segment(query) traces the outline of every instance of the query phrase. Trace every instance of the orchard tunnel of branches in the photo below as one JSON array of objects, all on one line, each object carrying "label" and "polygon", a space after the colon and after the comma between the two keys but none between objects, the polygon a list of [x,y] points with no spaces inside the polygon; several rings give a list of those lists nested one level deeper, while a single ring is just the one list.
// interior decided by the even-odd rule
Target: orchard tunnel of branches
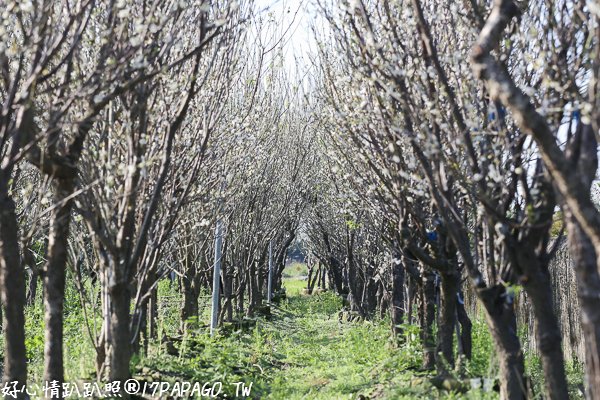
[{"label": "orchard tunnel of branches", "polygon": [[[252,325],[257,333],[287,323],[293,304],[335,305],[341,326],[367,321],[374,332],[383,326],[386,338],[377,345],[391,354],[419,354],[412,368],[449,396],[471,396],[475,351],[484,336],[490,340],[489,378],[498,389],[484,395],[502,400],[600,398],[600,214],[595,196],[599,131],[600,7],[596,2],[495,0],[459,2],[445,0],[315,1],[309,6],[316,14],[311,35],[316,48],[291,70],[284,55],[294,21],[248,1],[0,0],[0,135],[3,160],[0,169],[0,268],[3,396],[29,399],[26,385],[53,386],[41,396],[60,398],[72,396],[58,389],[70,379],[125,383],[157,347],[179,357],[171,364],[192,365],[183,355],[187,343],[223,351],[233,338],[243,344],[253,334],[231,332]],[[254,397],[279,398],[253,350],[246,364],[259,366],[264,386]],[[292,279],[287,263],[292,248],[302,249],[304,280]],[[216,287],[218,292],[213,336],[204,311]],[[169,339],[162,327],[167,310],[175,310],[177,326]],[[416,382],[417,394],[391,398],[434,398],[431,389]],[[384,368],[398,375],[413,373],[391,362]],[[301,281],[303,298],[284,289]],[[271,356],[276,346],[268,342],[263,353]],[[206,361],[193,368],[214,371]],[[73,348],[83,348],[74,362]],[[343,332],[366,332],[355,326]],[[264,367],[280,368],[272,359]]]}]

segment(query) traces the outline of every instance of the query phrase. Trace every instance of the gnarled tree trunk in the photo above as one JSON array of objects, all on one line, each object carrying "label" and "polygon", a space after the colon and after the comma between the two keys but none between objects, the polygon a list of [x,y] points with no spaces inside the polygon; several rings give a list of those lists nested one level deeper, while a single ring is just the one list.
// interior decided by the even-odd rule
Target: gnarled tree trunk
[{"label": "gnarled tree trunk", "polygon": [[[202,248],[200,255],[200,264],[198,268],[193,255],[193,248],[188,238],[186,241],[187,249],[184,262],[184,275],[182,279],[183,293],[183,297],[180,312],[180,330],[185,333],[197,326],[197,319],[193,325],[187,321],[191,318],[198,318],[198,301],[201,275],[198,270],[203,270],[205,267],[205,252]],[[222,268],[226,265],[222,262]],[[225,267],[223,273],[225,274]]]},{"label": "gnarled tree trunk", "polygon": [[466,311],[464,304],[464,299],[459,283],[457,293],[457,304],[456,302],[457,317],[461,330],[460,334],[460,338],[463,348],[464,356],[467,360],[471,360],[472,356],[472,323]]},{"label": "gnarled tree trunk", "polygon": [[567,224],[569,247],[578,283],[582,329],[585,343],[585,397],[589,400],[600,399],[600,280],[597,267],[597,256],[592,242],[582,229],[567,207],[562,206]]},{"label": "gnarled tree trunk", "polygon": [[440,289],[440,302],[438,311],[437,326],[437,342],[435,355],[438,374],[445,375],[451,371],[446,371],[446,365],[452,367],[454,363],[453,342],[455,330],[456,316],[455,310],[457,299],[457,294],[456,289],[459,279],[458,274],[454,271],[450,272],[442,272],[440,275],[441,282]]},{"label": "gnarled tree trunk", "polygon": [[392,328],[392,334],[394,337],[398,337],[402,335],[402,329],[400,326],[404,317],[404,287],[405,273],[404,266],[399,257],[399,254],[395,254],[392,260],[392,289],[390,313]]},{"label": "gnarled tree trunk", "polygon": [[421,287],[421,305],[422,309],[421,334],[423,346],[423,369],[431,369],[435,368],[435,347],[432,328],[435,317],[435,275],[429,271],[422,274],[423,278],[423,283]]},{"label": "gnarled tree trunk", "polygon": [[523,355],[517,334],[516,319],[513,304],[507,295],[505,286],[498,285],[490,288],[483,289],[483,299],[487,302],[484,306],[486,317],[493,341],[494,341],[498,359],[500,371],[500,398],[503,400],[516,400],[525,399],[526,395],[523,384],[524,364]]},{"label": "gnarled tree trunk", "polygon": [[[27,363],[24,326],[25,326],[24,309],[25,294],[24,290],[23,272],[20,267],[19,245],[18,238],[18,225],[15,212],[15,205],[12,199],[8,194],[6,186],[2,180],[0,184],[1,193],[0,198],[0,284],[2,301],[5,317],[4,321],[5,345],[4,368],[3,382],[18,382],[19,388],[27,383]],[[21,399],[25,397],[25,393],[19,393],[17,398]]]},{"label": "gnarled tree trunk", "polygon": [[110,321],[109,331],[111,348],[109,378],[110,382],[120,381],[122,386],[125,380],[130,377],[130,372],[129,367],[132,349],[131,342],[130,321],[130,312],[131,294],[129,284],[124,282],[109,286],[109,292],[111,300]]},{"label": "gnarled tree trunk", "polygon": [[65,270],[68,254],[68,241],[72,200],[63,201],[73,192],[75,185],[75,171],[72,177],[63,179],[57,179],[56,190],[54,200],[59,205],[53,215],[50,225],[48,248],[48,259],[43,270],[45,316],[45,330],[44,365],[43,382],[57,381],[59,386],[62,386],[64,376],[63,353],[63,309],[65,282],[66,275]]}]

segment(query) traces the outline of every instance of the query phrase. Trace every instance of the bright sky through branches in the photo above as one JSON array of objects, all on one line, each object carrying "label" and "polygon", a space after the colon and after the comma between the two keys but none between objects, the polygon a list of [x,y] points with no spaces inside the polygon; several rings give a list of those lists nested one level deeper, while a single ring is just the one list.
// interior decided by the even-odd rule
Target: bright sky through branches
[{"label": "bright sky through branches", "polygon": [[285,35],[278,47],[283,45],[283,65],[290,78],[297,73],[297,66],[303,73],[308,62],[307,54],[315,50],[315,40],[310,26],[319,20],[315,6],[308,0],[259,0],[256,4],[257,11],[266,18],[272,13],[273,19],[280,25],[278,32]]}]

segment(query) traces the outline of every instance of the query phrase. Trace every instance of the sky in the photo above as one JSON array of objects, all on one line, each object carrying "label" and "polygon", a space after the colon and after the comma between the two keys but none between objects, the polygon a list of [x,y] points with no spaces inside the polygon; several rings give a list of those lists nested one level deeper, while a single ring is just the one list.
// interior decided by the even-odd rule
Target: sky
[{"label": "sky", "polygon": [[267,9],[275,13],[275,21],[281,21],[282,29],[285,33],[284,46],[284,65],[286,69],[290,74],[294,74],[298,63],[302,64],[307,62],[307,54],[315,50],[315,41],[309,25],[315,20],[319,21],[315,6],[311,0],[257,0],[256,4],[258,10],[262,10],[261,14],[266,16],[268,12]]}]

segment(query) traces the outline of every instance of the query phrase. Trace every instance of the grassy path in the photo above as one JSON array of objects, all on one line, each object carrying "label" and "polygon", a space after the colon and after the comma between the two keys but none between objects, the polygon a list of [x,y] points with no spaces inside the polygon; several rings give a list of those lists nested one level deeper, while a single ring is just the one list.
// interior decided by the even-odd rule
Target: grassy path
[{"label": "grassy path", "polygon": [[246,386],[252,383],[251,397],[276,400],[319,399],[325,400],[350,399],[497,399],[497,393],[487,393],[477,390],[465,395],[444,392],[440,393],[422,378],[428,378],[413,370],[421,364],[420,345],[416,342],[406,342],[400,347],[390,341],[389,321],[341,323],[338,316],[342,301],[331,293],[310,297],[301,297],[299,288],[304,282],[292,281],[286,283],[289,299],[272,307],[273,321],[259,319],[253,331],[215,338],[201,334],[192,339],[183,338],[180,342],[173,342],[178,354],[168,354],[165,344],[152,346],[147,357],[142,358],[135,368],[139,379],[151,381],[164,381],[223,382],[224,389],[219,398],[236,398],[233,383],[244,382]]},{"label": "grassy path", "polygon": [[289,299],[279,307],[273,307],[274,321],[259,325],[259,330],[265,346],[262,353],[263,360],[276,367],[269,370],[271,376],[265,398],[274,399],[421,399],[455,398],[490,399],[497,397],[495,393],[487,393],[477,390],[466,396],[453,393],[439,393],[422,379],[425,375],[420,375],[410,369],[421,364],[419,343],[407,343],[401,346],[394,346],[389,336],[389,322],[383,321],[372,323],[340,323],[338,316],[342,301],[330,294],[309,298],[300,296],[299,291],[300,282],[287,282]]},{"label": "grassy path", "polygon": [[[255,328],[248,332],[236,332],[228,336],[210,336],[204,327],[191,336],[181,336],[178,330],[180,324],[178,288],[164,280],[159,285],[158,339],[150,341],[147,353],[132,360],[133,377],[148,386],[168,382],[171,386],[194,383],[213,385],[220,381],[223,387],[217,399],[246,398],[237,389],[236,384],[252,385],[250,398],[279,400],[312,399],[334,400],[343,399],[498,399],[497,392],[487,393],[477,390],[464,394],[437,392],[416,370],[421,364],[421,344],[416,340],[405,340],[400,346],[390,340],[389,320],[376,320],[371,323],[340,323],[338,315],[342,301],[331,293],[310,297],[300,296],[300,289],[306,282],[291,279],[285,283],[288,290],[288,299],[272,307],[273,320],[257,319]],[[67,382],[92,382],[96,379],[94,351],[87,337],[75,292],[71,290],[65,308],[65,372]],[[468,377],[496,377],[497,367],[490,360],[494,352],[488,328],[482,320],[473,320],[473,360],[465,365]],[[41,385],[44,341],[43,309],[40,304],[27,310],[27,350],[31,361],[29,367],[31,382]],[[543,384],[539,358],[526,354],[526,373],[533,378],[538,395]],[[578,386],[583,380],[581,364],[570,363],[567,370],[572,399],[579,399]],[[201,296],[200,325],[206,325],[210,318],[209,298]],[[190,393],[179,395],[169,390],[164,396],[143,396],[147,399],[181,399],[190,397]],[[410,329],[417,338],[416,327],[405,327],[406,338],[410,337]],[[96,325],[101,327],[101,320],[96,316]],[[211,398],[203,394],[202,399]]]},{"label": "grassy path", "polygon": [[267,341],[273,347],[273,352],[269,354],[275,362],[281,365],[281,369],[273,373],[268,399],[344,399],[365,397],[380,398],[387,387],[391,385],[402,387],[410,387],[410,376],[397,373],[397,367],[405,363],[401,354],[393,350],[389,338],[389,329],[384,324],[340,323],[337,313],[341,307],[340,301],[332,295],[322,295],[317,298],[302,298],[292,287],[289,301],[280,308],[274,308],[275,322],[261,326]]}]

